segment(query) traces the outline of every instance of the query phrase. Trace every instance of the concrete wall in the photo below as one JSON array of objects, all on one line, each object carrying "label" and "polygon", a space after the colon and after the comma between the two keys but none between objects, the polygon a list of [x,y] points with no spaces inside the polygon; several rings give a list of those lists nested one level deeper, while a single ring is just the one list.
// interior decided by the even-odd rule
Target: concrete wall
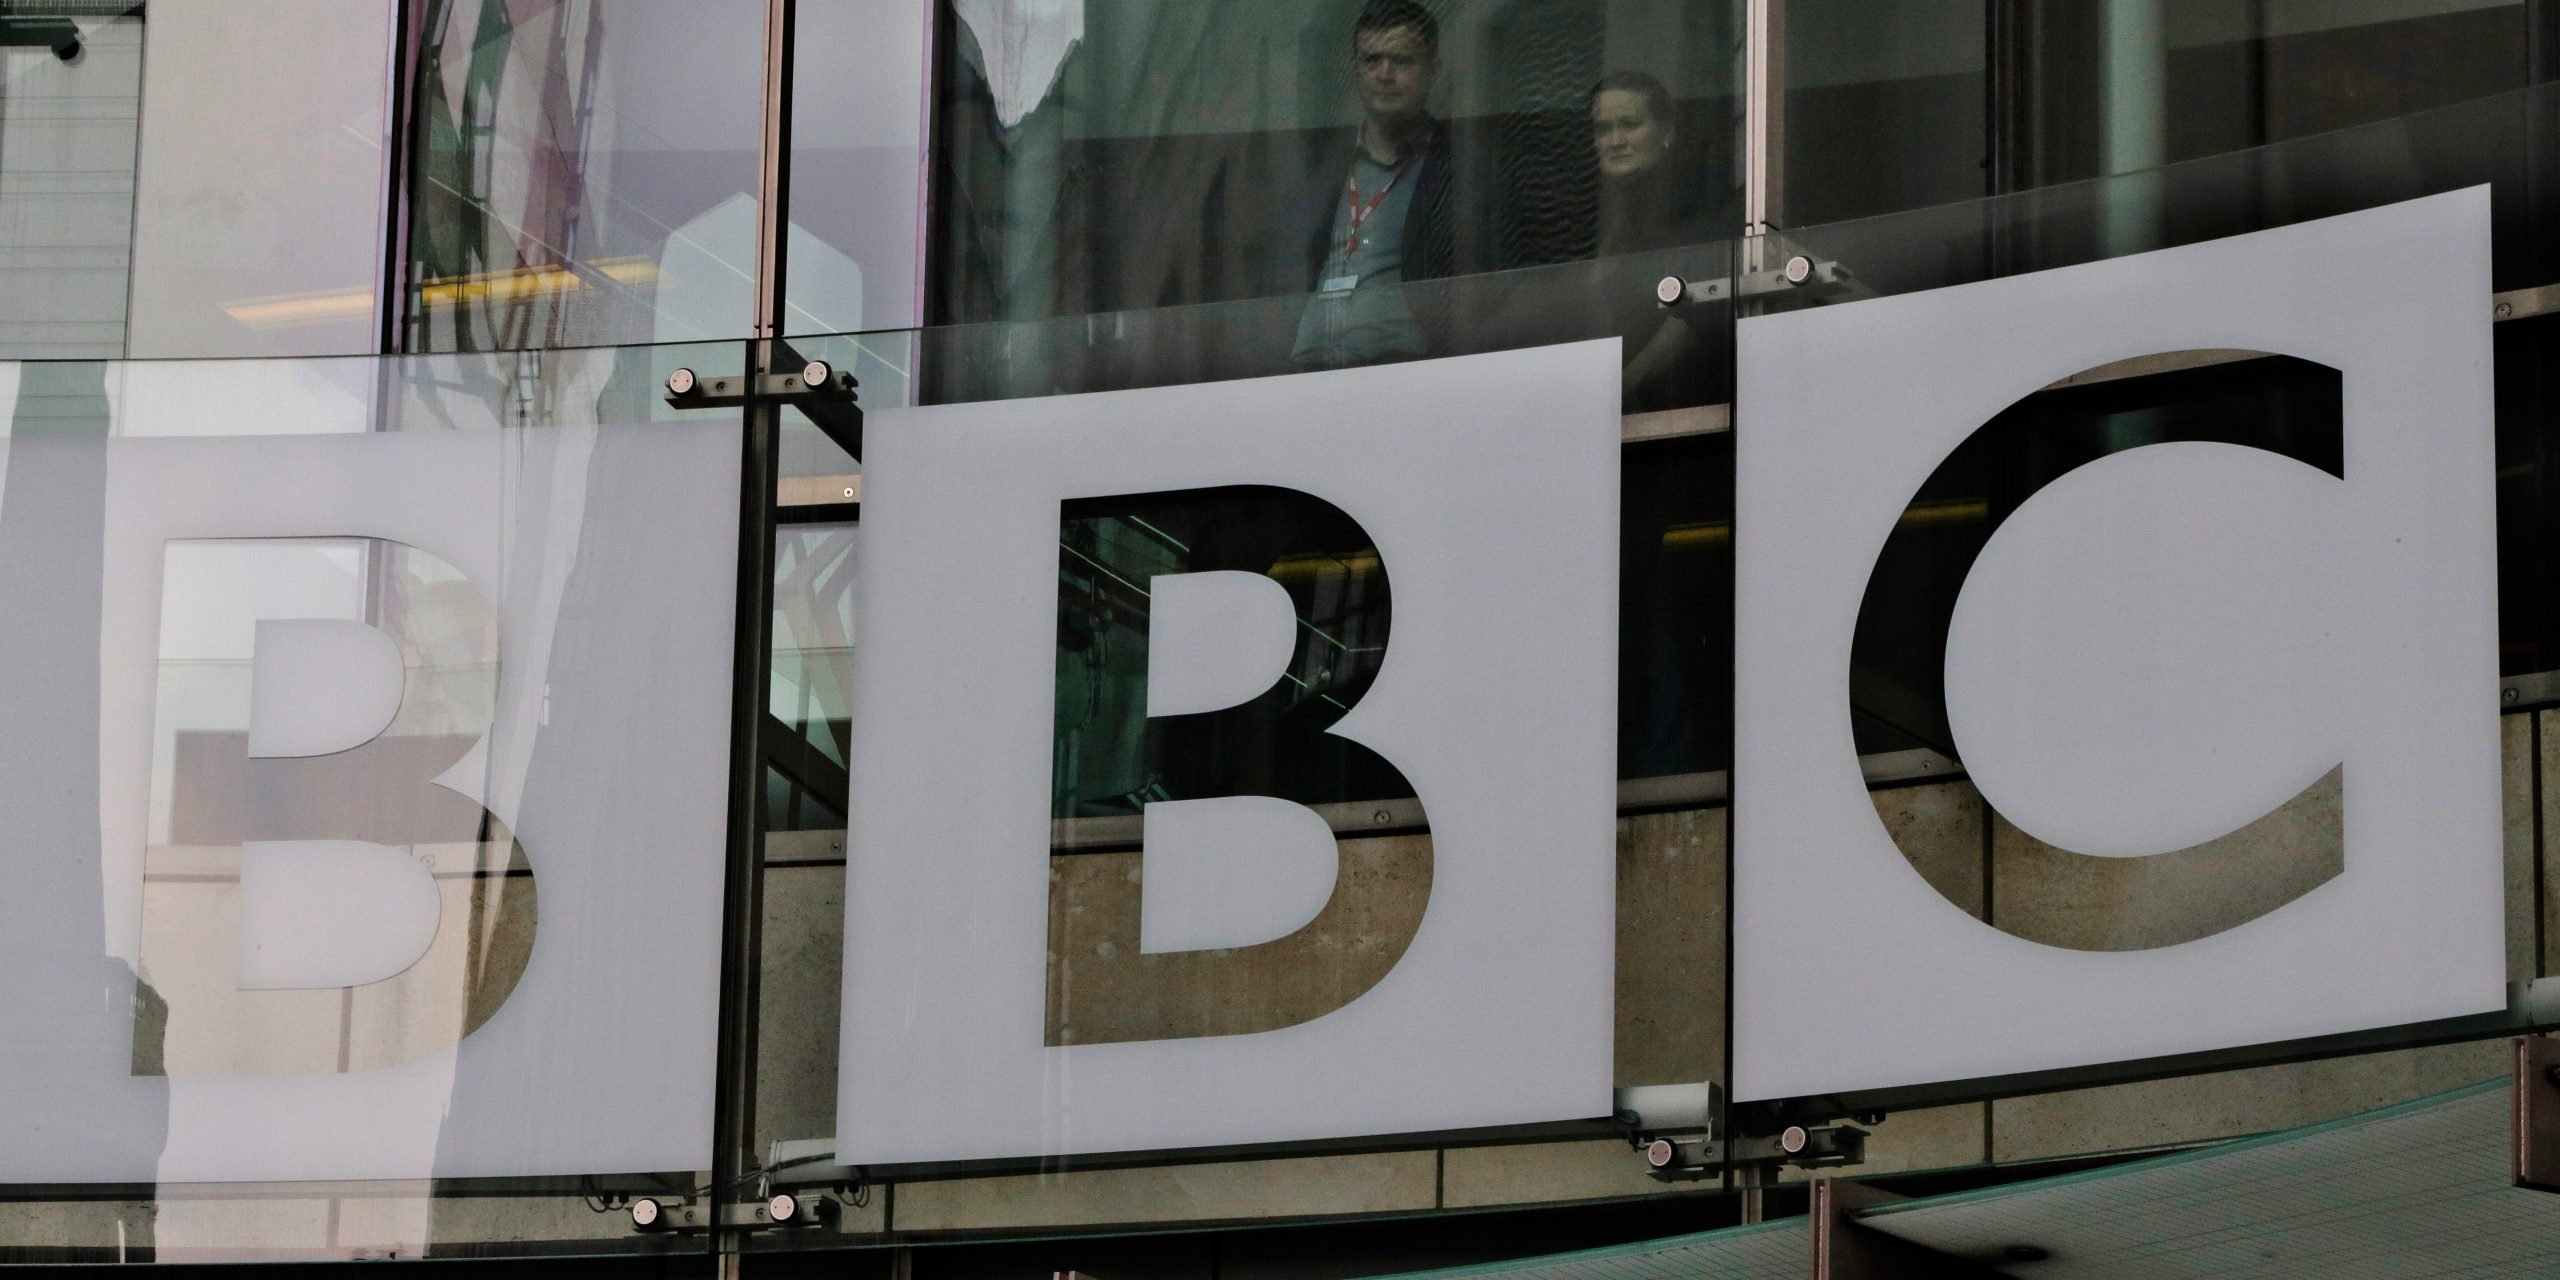
[{"label": "concrete wall", "polygon": [[[879,1188],[863,1219],[906,1239],[1181,1223],[1235,1222],[1614,1200],[1699,1193],[1652,1181],[1623,1142],[1598,1140],[959,1179]],[[1874,1129],[1864,1175],[2161,1149],[2308,1124],[2490,1078],[2506,1069],[2503,1039],[1899,1112]],[[1708,809],[1627,817],[1619,823],[1620,919],[1617,1059],[1621,1084],[1685,1082],[1722,1076],[1725,1027],[1725,811]],[[760,1140],[822,1137],[831,1132],[841,886],[840,839],[816,833],[782,838],[776,854],[794,862],[769,878]],[[2070,917],[2042,924],[2103,933],[2114,927],[2105,911],[2054,897],[2025,838],[1989,816],[1970,784],[1950,782],[1875,791],[1879,814],[1950,898],[2015,923],[2023,912]],[[2560,902],[2536,925],[2545,858],[2537,845],[2535,812],[2560,813],[2560,741],[2560,710],[2503,719],[2511,976],[2523,979],[2560,970]],[[1318,982],[1303,970],[1267,974],[1267,986],[1225,997],[1285,1001]],[[1114,1009],[1120,1021],[1190,1017],[1170,1007]],[[2335,821],[2335,811],[2288,815],[2296,827]]]},{"label": "concrete wall", "polygon": [[[1622,1142],[1581,1140],[948,1179],[872,1187],[844,1216],[845,1243],[1320,1218],[1718,1194],[1715,1185],[1660,1185]],[[2504,1041],[2495,1040],[1897,1112],[1873,1130],[1865,1175],[2164,1149],[2311,1123],[2493,1077],[2504,1071]],[[416,1257],[486,1241],[612,1250],[670,1248],[665,1240],[634,1238],[621,1215],[575,1195],[435,1197],[427,1187],[165,1188],[158,1201],[0,1202],[0,1258],[108,1257],[119,1241],[167,1260],[263,1257]],[[1618,1059],[1621,1084],[1719,1079],[1724,1069],[1726,826],[1722,808],[1632,816],[1619,821]],[[767,887],[758,1143],[827,1137],[833,1130],[843,882],[841,835],[815,832],[776,835]],[[2073,928],[2106,929],[2104,913],[2039,896],[2034,863],[1965,782],[1877,790],[1878,813],[1923,860],[1922,872],[1976,912],[2074,912]],[[2518,979],[2560,971],[2560,895],[2548,891],[2536,816],[2560,813],[2560,709],[2503,719],[2511,973]],[[1278,1009],[1322,998],[1325,980],[1302,959],[1223,994]],[[1180,1000],[1095,1010],[1130,1035],[1200,1017]],[[314,1022],[329,1051],[367,1039],[367,1010],[350,1008]],[[239,1036],[205,1042],[224,1051],[268,1057],[300,1042],[243,1026]],[[1420,836],[1353,842],[1384,867]],[[1114,854],[1074,858],[1066,874],[1101,884]],[[212,876],[159,887],[216,899],[234,890]]]}]

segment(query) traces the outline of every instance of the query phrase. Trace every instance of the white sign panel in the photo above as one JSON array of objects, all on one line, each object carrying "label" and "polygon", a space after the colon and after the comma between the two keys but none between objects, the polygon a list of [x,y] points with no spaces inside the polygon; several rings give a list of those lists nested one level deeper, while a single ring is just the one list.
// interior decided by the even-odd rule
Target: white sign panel
[{"label": "white sign panel", "polygon": [[0,913],[0,1022],[24,1032],[0,1047],[0,1182],[205,1182],[516,1176],[702,1167],[709,1157],[737,521],[737,427],[730,422],[499,427],[500,404],[455,398],[431,430],[367,430],[373,362],[46,367],[49,399],[22,398],[0,492],[0,713],[13,727],[0,741],[0,854],[11,892]]},{"label": "white sign panel", "polygon": [[[2235,238],[1984,283],[1742,321],[1739,341],[1734,1096],[1744,1100],[1882,1088],[2154,1057],[2472,1014],[2503,1006],[2488,194],[2485,187]],[[2158,928],[2104,949],[2057,940],[2035,917],[2128,904],[2047,899],[1980,919],[1930,887],[1878,818],[1851,739],[1852,638],[1883,550],[1932,471],[2004,409],[2060,378],[2123,359],[2199,348],[2294,356],[2337,371],[2344,401],[2339,434],[2294,451],[2207,438],[2116,448],[2035,490],[1990,536],[1964,582],[1945,641],[1944,686],[1952,741],[1989,807],[2042,846],[2040,866],[2065,879],[2115,859],[2182,859]],[[2252,840],[2248,827],[2293,801],[2336,817],[2282,839]]]},{"label": "white sign panel", "polygon": [[[881,413],[869,425],[858,621],[838,1160],[864,1165],[1272,1142],[1606,1115],[1611,1087],[1619,356],[1614,342],[1251,381]],[[1274,1030],[1145,1041],[1049,1044],[1044,1017],[1061,502],[1227,486],[1286,489],[1357,521],[1393,582],[1393,630],[1377,681],[1328,731],[1378,754],[1414,786],[1431,827],[1428,903],[1403,954],[1372,987],[1332,1011]],[[1240,946],[1290,931],[1351,884],[1324,822],[1289,800],[1239,795],[1147,807],[1142,948],[1149,953]],[[1162,717],[1232,705],[1270,689],[1290,651],[1291,606],[1266,580],[1228,566],[1152,579],[1149,714]]]}]

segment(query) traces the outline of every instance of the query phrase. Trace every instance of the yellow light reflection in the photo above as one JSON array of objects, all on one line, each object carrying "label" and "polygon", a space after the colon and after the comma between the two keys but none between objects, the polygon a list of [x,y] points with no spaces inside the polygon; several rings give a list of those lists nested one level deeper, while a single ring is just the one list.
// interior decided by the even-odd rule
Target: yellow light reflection
[{"label": "yellow light reflection", "polygon": [[[425,309],[523,301],[574,294],[604,286],[575,271],[559,266],[534,266],[427,280],[418,291],[418,304]],[[222,304],[224,311],[245,327],[264,330],[310,326],[371,317],[376,300],[371,288],[353,288],[252,298]],[[657,263],[647,258],[602,259],[586,264],[585,271],[623,288],[644,289],[655,286],[661,277]]]}]

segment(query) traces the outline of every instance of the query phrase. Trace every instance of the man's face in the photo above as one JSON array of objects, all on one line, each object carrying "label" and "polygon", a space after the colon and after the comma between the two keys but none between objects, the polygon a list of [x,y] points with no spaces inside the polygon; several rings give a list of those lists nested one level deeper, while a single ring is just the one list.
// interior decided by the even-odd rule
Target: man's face
[{"label": "man's face", "polygon": [[1376,120],[1402,120],[1421,115],[1437,70],[1436,55],[1415,27],[1406,26],[1364,31],[1357,36],[1352,63],[1364,112]]}]

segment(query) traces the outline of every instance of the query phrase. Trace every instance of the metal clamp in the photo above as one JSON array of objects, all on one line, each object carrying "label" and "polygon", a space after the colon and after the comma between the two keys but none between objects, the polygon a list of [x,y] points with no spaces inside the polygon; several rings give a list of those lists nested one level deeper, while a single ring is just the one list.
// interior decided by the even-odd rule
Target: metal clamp
[{"label": "metal clamp", "polygon": [[1655,300],[1664,307],[1797,292],[1828,294],[1849,290],[1856,279],[1848,269],[1835,261],[1817,260],[1805,254],[1795,254],[1776,267],[1744,273],[1735,278],[1709,277],[1692,280],[1666,275],[1655,286]]},{"label": "metal clamp", "polygon": [[800,365],[795,371],[706,377],[689,368],[678,368],[666,381],[665,403],[679,409],[736,408],[755,402],[786,404],[796,408],[856,460],[860,459],[863,417],[857,394],[858,382],[852,373],[836,370],[825,360],[796,361],[784,346],[776,363]]},{"label": "metal clamp", "polygon": [[1773,1135],[1732,1138],[1721,1142],[1710,1137],[1656,1137],[1641,1147],[1651,1177],[1662,1182],[1690,1182],[1721,1176],[1723,1166],[1821,1168],[1860,1164],[1864,1161],[1865,1130],[1844,1125],[1811,1128],[1793,1124]]},{"label": "metal clamp", "polygon": [[644,1198],[633,1201],[627,1210],[635,1230],[646,1233],[687,1233],[719,1228],[745,1231],[806,1228],[832,1225],[840,1215],[836,1201],[822,1196],[804,1196],[788,1192],[775,1192],[762,1201],[727,1203],[715,1211],[696,1197],[679,1201]]},{"label": "metal clamp", "polygon": [[793,402],[829,400],[852,404],[858,383],[852,375],[835,370],[824,360],[814,360],[795,372],[760,374],[751,381],[743,375],[704,377],[689,368],[679,368],[666,380],[667,403],[678,408],[738,407],[754,399]]}]

